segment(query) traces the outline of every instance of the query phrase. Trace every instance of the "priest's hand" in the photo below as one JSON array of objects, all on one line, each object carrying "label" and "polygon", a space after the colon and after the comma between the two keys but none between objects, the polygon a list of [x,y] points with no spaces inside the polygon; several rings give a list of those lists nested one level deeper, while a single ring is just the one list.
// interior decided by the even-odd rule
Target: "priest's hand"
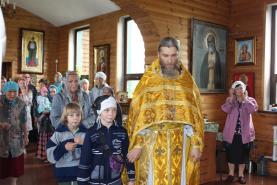
[{"label": "priest's hand", "polygon": [[195,148],[193,147],[191,151],[190,156],[193,162],[194,161],[195,162],[200,160],[202,154],[201,153],[200,149],[199,148]]},{"label": "priest's hand", "polygon": [[133,148],[127,155],[127,157],[129,161],[129,162],[133,163],[134,162],[138,159],[139,159],[140,156],[142,151],[142,148]]}]

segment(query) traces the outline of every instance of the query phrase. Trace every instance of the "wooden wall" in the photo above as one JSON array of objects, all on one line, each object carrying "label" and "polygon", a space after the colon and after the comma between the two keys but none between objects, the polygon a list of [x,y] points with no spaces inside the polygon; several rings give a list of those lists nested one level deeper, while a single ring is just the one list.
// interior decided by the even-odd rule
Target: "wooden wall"
[{"label": "wooden wall", "polygon": [[110,44],[110,75],[110,83],[111,85],[115,84],[116,72],[116,58],[117,36],[117,29],[119,18],[125,14],[121,11],[118,11],[101,16],[96,17],[75,23],[69,25],[63,26],[59,28],[59,35],[58,54],[59,64],[58,68],[60,72],[65,73],[68,68],[68,44],[69,34],[70,30],[86,25],[90,25],[90,67],[91,65],[90,72],[90,81],[94,80],[93,79],[93,73],[94,69],[93,62],[93,46],[97,45]]},{"label": "wooden wall", "polygon": [[38,80],[43,77],[53,76],[55,68],[54,67],[49,70],[49,66],[56,66],[54,61],[56,56],[56,45],[58,41],[57,34],[57,28],[44,20],[28,12],[23,9],[17,7],[15,17],[13,18],[4,17],[7,35],[7,44],[6,53],[4,61],[12,62],[12,78],[15,78],[19,76],[19,54],[21,46],[20,45],[20,28],[24,28],[37,30],[41,30],[45,32],[44,43],[44,74],[40,75],[36,75]]}]

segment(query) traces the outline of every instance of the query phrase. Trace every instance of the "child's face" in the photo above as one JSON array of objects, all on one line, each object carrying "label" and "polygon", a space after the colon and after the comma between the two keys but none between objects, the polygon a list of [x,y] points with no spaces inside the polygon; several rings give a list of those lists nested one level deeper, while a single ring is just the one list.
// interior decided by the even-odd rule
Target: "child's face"
[{"label": "child's face", "polygon": [[50,96],[53,97],[54,97],[56,93],[56,89],[51,89],[50,92]]},{"label": "child's face", "polygon": [[41,91],[41,96],[47,97],[48,92],[46,91]]},{"label": "child's face", "polygon": [[69,128],[76,128],[80,125],[81,119],[81,113],[79,112],[70,112],[67,116],[67,123]]},{"label": "child's face", "polygon": [[116,116],[116,108],[110,107],[112,108],[108,108],[103,111],[100,116],[101,122],[105,124],[106,123],[112,123]]}]

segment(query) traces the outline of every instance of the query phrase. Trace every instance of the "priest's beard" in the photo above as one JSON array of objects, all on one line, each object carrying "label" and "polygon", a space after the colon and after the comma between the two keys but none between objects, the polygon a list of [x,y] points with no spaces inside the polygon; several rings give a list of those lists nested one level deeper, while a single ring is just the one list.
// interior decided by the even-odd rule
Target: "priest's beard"
[{"label": "priest's beard", "polygon": [[179,75],[180,73],[179,69],[178,64],[176,64],[172,67],[174,68],[164,65],[161,61],[161,70],[163,75],[167,77],[175,77]]}]

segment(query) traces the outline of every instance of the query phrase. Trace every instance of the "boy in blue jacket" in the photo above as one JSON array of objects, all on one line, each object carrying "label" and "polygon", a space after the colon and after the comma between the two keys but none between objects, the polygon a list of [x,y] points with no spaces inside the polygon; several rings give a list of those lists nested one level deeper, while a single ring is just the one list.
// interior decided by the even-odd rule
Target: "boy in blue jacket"
[{"label": "boy in blue jacket", "polygon": [[49,162],[55,164],[54,172],[57,179],[59,185],[77,185],[77,180],[76,182],[79,161],[81,154],[81,147],[83,143],[86,131],[87,131],[86,127],[81,124],[82,112],[81,108],[78,104],[74,103],[70,103],[65,106],[61,119],[62,124],[59,125],[54,133],[48,142],[46,147],[47,149],[47,158]]}]

